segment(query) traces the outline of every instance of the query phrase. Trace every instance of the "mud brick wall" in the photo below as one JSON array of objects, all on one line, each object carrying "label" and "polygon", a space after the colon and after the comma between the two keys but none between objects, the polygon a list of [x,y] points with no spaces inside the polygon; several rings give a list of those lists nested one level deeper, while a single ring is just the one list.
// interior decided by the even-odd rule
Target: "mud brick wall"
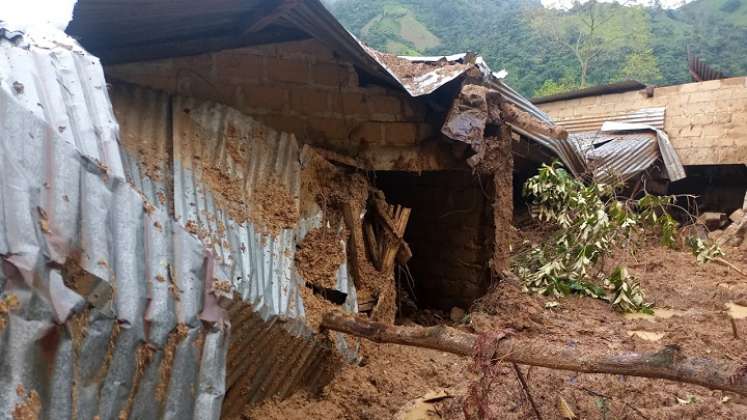
[{"label": "mud brick wall", "polygon": [[539,105],[541,109],[548,113],[555,120],[561,122],[566,118],[584,116],[596,116],[613,113],[638,111],[642,108],[666,106],[665,128],[684,165],[738,164],[747,162],[747,78],[742,77],[656,88],[653,97],[647,98],[643,92],[637,91],[561,101]]},{"label": "mud brick wall", "polygon": [[493,253],[494,229],[492,199],[492,177],[486,176],[480,181],[470,171],[441,171],[437,172],[425,172],[420,175],[400,172],[377,173],[376,185],[386,193],[387,201],[412,208],[412,214],[404,237],[414,253],[408,265],[415,280],[418,303],[420,307],[432,307],[448,310],[456,305],[466,309],[477,298],[484,294],[490,279],[490,263]]},{"label": "mud brick wall", "polygon": [[426,124],[426,105],[397,90],[375,86],[361,87],[357,73],[351,64],[338,58],[334,52],[315,40],[300,41],[229,50],[194,56],[111,66],[105,68],[108,79],[128,82],[185,96],[191,96],[223,103],[254,117],[277,130],[294,133],[301,141],[344,153],[353,153],[372,146],[406,147],[413,146],[434,135],[433,124]]}]

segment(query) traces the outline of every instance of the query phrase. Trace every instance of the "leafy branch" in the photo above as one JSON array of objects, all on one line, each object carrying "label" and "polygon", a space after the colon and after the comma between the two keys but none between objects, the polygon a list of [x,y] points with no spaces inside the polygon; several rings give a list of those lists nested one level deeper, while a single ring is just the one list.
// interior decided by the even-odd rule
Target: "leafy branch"
[{"label": "leafy branch", "polygon": [[610,302],[616,308],[624,312],[650,311],[651,305],[645,301],[645,296],[637,279],[629,273],[625,267],[615,267],[610,274],[596,268],[602,259],[609,256],[619,247],[627,247],[634,250],[639,241],[652,233],[659,237],[664,246],[674,247],[676,243],[677,222],[665,210],[675,202],[672,196],[655,196],[648,194],[637,200],[618,200],[615,195],[615,186],[602,183],[585,184],[571,175],[557,163],[542,166],[538,174],[527,181],[524,188],[524,194],[531,204],[532,217],[557,229],[544,243],[534,246],[530,244],[514,258],[514,269],[527,291],[559,297],[571,294],[580,294]]}]

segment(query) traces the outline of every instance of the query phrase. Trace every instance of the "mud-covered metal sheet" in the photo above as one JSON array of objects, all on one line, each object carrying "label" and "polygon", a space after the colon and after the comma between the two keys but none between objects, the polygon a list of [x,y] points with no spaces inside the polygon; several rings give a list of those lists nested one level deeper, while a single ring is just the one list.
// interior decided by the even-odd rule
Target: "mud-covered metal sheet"
[{"label": "mud-covered metal sheet", "polygon": [[58,39],[0,39],[0,213],[0,258],[2,266],[1,294],[18,302],[3,318],[0,340],[0,414],[7,417],[22,400],[19,389],[32,396],[41,418],[57,419],[74,418],[219,418],[224,391],[224,367],[228,331],[220,316],[209,324],[200,320],[208,310],[220,311],[208,296],[212,281],[208,268],[213,260],[199,239],[175,223],[166,211],[154,209],[137,189],[127,183],[117,140],[117,128],[100,63],[60,33]]},{"label": "mud-covered metal sheet", "polygon": [[[305,314],[298,287],[301,281],[295,272],[294,257],[297,243],[301,241],[310,222],[300,217],[301,183],[300,150],[293,135],[276,131],[227,106],[188,98],[175,97],[132,85],[114,84],[112,92],[114,106],[122,128],[122,142],[131,182],[155,200],[156,205],[173,214],[177,221],[200,238],[215,257],[214,276],[228,280],[236,292],[266,319],[271,317],[300,318]],[[354,295],[352,282],[341,282],[341,292]]]},{"label": "mud-covered metal sheet", "polygon": [[[322,217],[321,211],[305,218],[300,215],[301,180],[299,147],[292,135],[278,132],[226,106],[188,98],[176,97],[132,85],[115,83],[112,88],[112,100],[121,128],[122,148],[127,164],[129,181],[151,196],[159,209],[173,214],[178,223],[196,235],[215,258],[211,269],[214,276],[231,284],[240,300],[230,303],[229,316],[232,327],[227,369],[226,387],[229,391],[223,414],[236,414],[243,406],[274,396],[285,396],[301,387],[315,389],[329,379],[327,364],[332,345],[313,337],[304,323],[305,311],[300,288],[304,285],[294,266],[295,248],[309,230],[320,225]],[[355,287],[348,275],[347,267],[344,263],[338,270],[338,289],[349,297],[345,310],[356,312]],[[338,346],[346,355],[355,354],[355,347],[342,340],[337,340]]]}]

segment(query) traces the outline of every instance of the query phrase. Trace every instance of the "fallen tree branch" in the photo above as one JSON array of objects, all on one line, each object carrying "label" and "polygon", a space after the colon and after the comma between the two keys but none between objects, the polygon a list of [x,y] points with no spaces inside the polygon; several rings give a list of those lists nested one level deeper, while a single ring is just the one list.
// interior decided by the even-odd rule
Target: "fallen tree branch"
[{"label": "fallen tree branch", "polygon": [[744,277],[747,277],[747,273],[746,273],[727,260],[723,258],[719,257],[712,259],[713,263],[714,262],[724,266],[733,270]]},{"label": "fallen tree branch", "polygon": [[[698,385],[708,388],[728,391],[747,396],[747,366],[721,360],[713,360],[701,357],[686,357],[678,346],[667,346],[657,352],[629,353],[611,355],[594,348],[583,347],[581,343],[574,347],[545,340],[509,337],[494,342],[494,358],[515,363],[576,372],[615,374],[670,380]],[[477,336],[446,326],[426,327],[408,327],[387,325],[334,312],[323,316],[321,328],[337,331],[368,339],[374,342],[398,344],[432,349],[464,356],[473,356]]]}]

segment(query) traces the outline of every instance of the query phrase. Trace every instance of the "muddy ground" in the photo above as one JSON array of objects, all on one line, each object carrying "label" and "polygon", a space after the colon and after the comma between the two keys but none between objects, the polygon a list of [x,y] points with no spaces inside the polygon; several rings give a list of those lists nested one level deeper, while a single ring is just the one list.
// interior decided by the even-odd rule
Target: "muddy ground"
[{"label": "muddy ground", "polygon": [[[548,298],[523,293],[517,283],[503,282],[474,307],[463,323],[454,323],[443,313],[444,322],[471,331],[486,331],[510,328],[525,337],[541,337],[552,342],[570,344],[574,342],[591,343],[609,348],[611,352],[655,350],[667,344],[677,343],[687,353],[747,362],[747,318],[734,321],[740,338],[735,338],[726,304],[733,303],[747,306],[747,279],[729,268],[715,264],[699,265],[690,253],[670,250],[653,244],[645,247],[634,257],[622,252],[607,264],[623,263],[639,277],[650,301],[655,302],[658,312],[656,317],[629,317],[615,312],[604,302],[588,298],[572,297],[560,299],[557,308],[545,309]],[[346,366],[320,395],[299,394],[283,402],[271,401],[245,412],[244,419],[381,419],[462,418],[462,400],[468,386],[475,376],[470,368],[472,360],[436,351],[364,342],[361,349],[366,361],[360,366]],[[544,419],[563,418],[558,407],[561,397],[579,419],[747,419],[747,399],[732,394],[667,381],[608,375],[592,375],[521,366],[530,390]],[[510,365],[500,367],[489,398],[491,407],[501,420],[535,418]],[[431,391],[445,390],[450,397],[428,406],[430,417],[402,415],[411,402]],[[735,249],[727,249],[729,260],[743,270],[747,270],[747,256]],[[400,320],[404,325],[415,321]],[[438,319],[431,313],[427,318]]]}]

